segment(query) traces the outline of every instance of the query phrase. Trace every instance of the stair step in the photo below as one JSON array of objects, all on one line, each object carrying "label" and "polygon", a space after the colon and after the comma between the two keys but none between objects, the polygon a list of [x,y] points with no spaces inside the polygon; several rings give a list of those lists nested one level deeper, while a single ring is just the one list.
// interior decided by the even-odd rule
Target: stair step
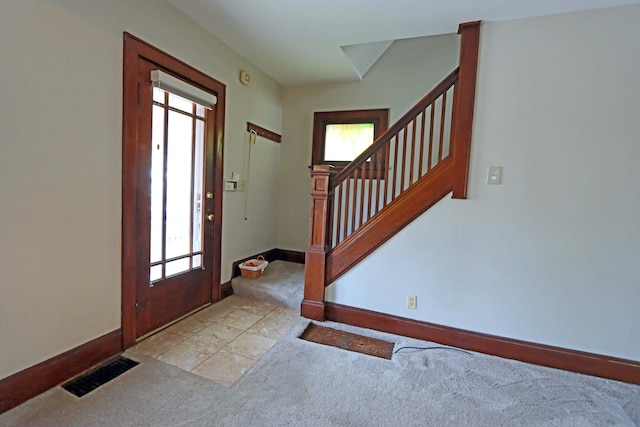
[{"label": "stair step", "polygon": [[241,276],[237,277],[232,280],[232,287],[235,295],[242,296],[267,302],[279,305],[296,310],[300,310],[300,305],[303,297],[304,287],[304,265],[286,261],[275,261],[270,263],[261,277],[254,279],[249,279]]}]

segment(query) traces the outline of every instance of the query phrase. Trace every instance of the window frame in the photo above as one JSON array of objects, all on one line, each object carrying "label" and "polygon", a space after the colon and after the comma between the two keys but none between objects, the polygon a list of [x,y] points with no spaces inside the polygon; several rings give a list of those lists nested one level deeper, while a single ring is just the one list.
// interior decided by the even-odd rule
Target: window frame
[{"label": "window frame", "polygon": [[328,161],[324,159],[326,129],[327,125],[340,124],[350,124],[373,123],[374,127],[374,141],[388,129],[388,122],[389,108],[381,109],[352,110],[334,111],[314,112],[313,134],[312,147],[312,165],[328,165],[332,166],[334,172],[338,172],[350,163],[350,161]]}]

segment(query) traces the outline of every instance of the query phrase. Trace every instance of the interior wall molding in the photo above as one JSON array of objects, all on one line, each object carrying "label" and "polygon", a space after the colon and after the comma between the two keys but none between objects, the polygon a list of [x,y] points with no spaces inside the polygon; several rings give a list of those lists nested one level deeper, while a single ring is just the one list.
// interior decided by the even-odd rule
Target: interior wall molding
[{"label": "interior wall molding", "polygon": [[0,380],[0,414],[46,391],[78,376],[114,357],[118,356],[122,351],[122,331],[118,329],[38,364]]},{"label": "interior wall molding", "polygon": [[280,143],[282,138],[281,135],[262,127],[247,121],[247,131],[275,142]]},{"label": "interior wall molding", "polygon": [[351,325],[438,343],[464,349],[529,363],[636,384],[640,384],[640,362],[541,344],[517,340],[454,328],[348,306],[327,302],[325,306],[325,319]]}]

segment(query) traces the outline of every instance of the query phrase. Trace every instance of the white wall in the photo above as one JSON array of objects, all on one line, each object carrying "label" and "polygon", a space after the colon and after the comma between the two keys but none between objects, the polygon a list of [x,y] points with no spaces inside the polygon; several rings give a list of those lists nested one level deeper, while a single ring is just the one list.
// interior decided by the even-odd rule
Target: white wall
[{"label": "white wall", "polygon": [[[640,221],[639,162],[640,156],[640,54],[640,5],[500,23],[484,23],[482,32],[468,200],[443,200],[327,290],[329,301],[480,332],[640,361]],[[486,185],[488,165],[504,166],[503,186]],[[418,295],[418,310],[406,309],[406,295]]]},{"label": "white wall", "polygon": [[445,35],[395,41],[366,75],[362,81],[346,83],[310,85],[283,88],[283,138],[281,160],[283,167],[280,175],[278,223],[278,248],[305,251],[308,245],[311,183],[308,167],[311,163],[313,112],[361,109],[390,108],[390,125],[403,115],[430,90],[456,68],[458,63],[458,35]]},{"label": "white wall", "polygon": [[[121,293],[120,269],[121,199],[122,32],[127,31],[203,71],[227,85],[225,152],[225,176],[243,169],[246,120],[279,132],[282,112],[279,85],[165,2],[150,0],[4,0],[0,2],[0,343],[0,379],[120,327]],[[259,140],[261,157],[253,160],[252,175],[257,178],[249,184],[254,196],[248,205],[262,213],[243,220],[243,193],[225,193],[224,202],[222,280],[229,280],[232,260],[275,246],[275,202],[280,148]],[[240,86],[237,75],[242,68],[253,74],[251,87]]]}]

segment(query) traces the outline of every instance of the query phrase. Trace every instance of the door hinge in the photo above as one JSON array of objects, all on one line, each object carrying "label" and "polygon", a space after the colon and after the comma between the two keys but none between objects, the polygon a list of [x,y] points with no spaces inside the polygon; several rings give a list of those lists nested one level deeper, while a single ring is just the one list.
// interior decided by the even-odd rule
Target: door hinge
[{"label": "door hinge", "polygon": [[141,85],[139,82],[137,85],[137,101],[139,105],[141,102]]},{"label": "door hinge", "polygon": [[136,310],[136,314],[138,314],[139,310],[139,302],[136,301],[135,306]]}]

